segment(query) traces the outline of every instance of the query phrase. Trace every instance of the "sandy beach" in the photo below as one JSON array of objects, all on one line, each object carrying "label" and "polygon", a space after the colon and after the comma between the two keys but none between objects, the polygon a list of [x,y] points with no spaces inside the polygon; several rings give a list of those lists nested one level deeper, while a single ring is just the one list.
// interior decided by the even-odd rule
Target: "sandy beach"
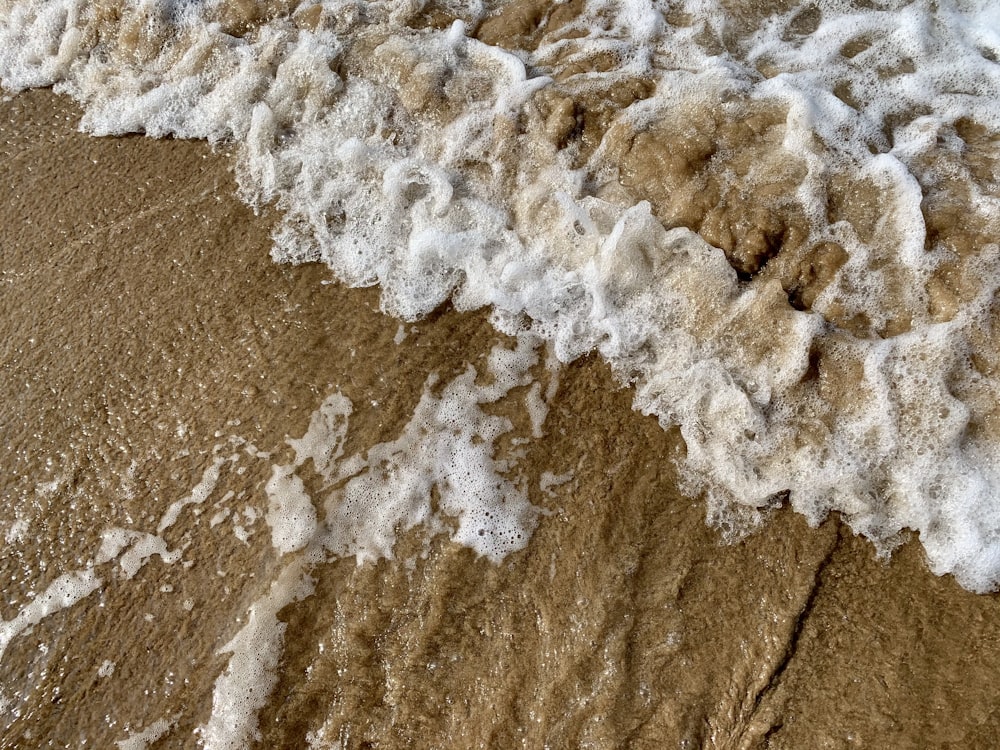
[{"label": "sandy beach", "polygon": [[[268,255],[275,210],[256,216],[235,198],[229,158],[202,143],[137,137],[93,138],[76,132],[79,111],[67,100],[39,90],[0,103],[1,396],[0,465],[4,646],[0,668],[0,747],[198,747],[213,712],[213,691],[228,663],[231,641],[295,562],[270,543],[265,485],[324,399],[337,392],[354,404],[343,453],[360,454],[401,434],[423,396],[474,367],[482,380],[490,347],[515,345],[492,330],[485,316],[442,308],[414,325],[379,313],[378,291],[332,284],[325,266],[273,264]],[[275,677],[249,732],[257,747],[932,748],[990,748],[1000,740],[996,675],[1000,669],[1000,598],[971,593],[927,570],[922,548],[911,538],[887,561],[834,517],[815,529],[787,509],[772,510],[764,527],[731,545],[705,523],[705,503],[680,493],[674,466],[684,441],[631,410],[631,398],[595,356],[565,366],[532,370],[548,399],[542,438],[533,438],[523,385],[487,407],[512,423],[500,446],[540,514],[529,544],[497,565],[446,538],[415,529],[400,535],[393,558],[361,565],[348,557],[312,567],[309,587],[275,610],[284,638],[269,667]],[[33,617],[30,604],[68,571],[85,570],[101,579],[88,593]],[[108,528],[126,540],[107,553]],[[322,483],[306,471],[306,487]]]}]

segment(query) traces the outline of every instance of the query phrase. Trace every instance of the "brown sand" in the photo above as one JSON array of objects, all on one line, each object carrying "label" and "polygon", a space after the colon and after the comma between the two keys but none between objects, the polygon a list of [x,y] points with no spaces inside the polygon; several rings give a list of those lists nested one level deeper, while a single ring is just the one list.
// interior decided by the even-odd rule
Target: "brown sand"
[{"label": "brown sand", "polygon": [[[885,564],[835,519],[814,530],[790,512],[777,511],[760,532],[728,547],[704,524],[705,506],[678,493],[672,462],[683,443],[633,411],[601,362],[587,359],[564,369],[542,439],[530,443],[521,465],[534,489],[542,472],[574,472],[573,480],[531,500],[548,509],[528,547],[497,566],[439,538],[422,559],[420,534],[405,537],[395,560],[357,567],[352,559],[318,568],[315,595],[282,610],[287,635],[278,684],[260,717],[261,747],[303,747],[309,731],[351,748],[443,747],[988,748],[1000,743],[995,677],[1000,671],[1000,597],[973,595],[927,571],[915,539]],[[286,434],[302,435],[311,411],[337,387],[359,406],[352,422],[350,451],[399,435],[432,371],[446,378],[482,358],[497,339],[481,314],[436,313],[395,344],[399,323],[377,312],[377,292],[327,284],[323,267],[277,267],[267,258],[270,215],[256,217],[235,200],[225,158],[194,142],[88,138],[73,131],[75,109],[45,91],[0,104],[2,296],[0,529],[10,537],[0,563],[4,592],[0,613],[7,620],[61,573],[85,567],[109,525],[153,532],[168,505],[192,489],[226,435],[239,434],[280,458]],[[171,548],[188,545],[172,566],[154,557],[131,579],[105,565],[103,589],[15,637],[0,662],[0,747],[106,747],[165,718],[173,728],[151,747],[196,747],[194,731],[211,713],[213,684],[228,659],[218,653],[282,566],[259,519],[246,545],[234,535],[231,521],[212,526],[208,520],[232,490],[231,509],[262,508],[268,463],[247,460],[235,465],[207,502],[163,533]],[[10,532],[17,520],[28,524],[19,539]]]}]

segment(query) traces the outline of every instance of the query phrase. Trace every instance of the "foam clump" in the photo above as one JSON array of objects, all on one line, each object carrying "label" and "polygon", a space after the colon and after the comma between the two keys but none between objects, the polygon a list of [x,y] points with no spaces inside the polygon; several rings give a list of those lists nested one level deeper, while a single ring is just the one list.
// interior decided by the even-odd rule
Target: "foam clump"
[{"label": "foam clump", "polygon": [[177,561],[181,554],[180,550],[169,550],[165,540],[160,536],[128,529],[113,527],[101,532],[102,544],[94,561],[99,565],[117,559],[126,578],[131,580],[153,555],[159,556],[164,563],[171,564]]},{"label": "foam clump", "polygon": [[290,468],[274,467],[272,476],[266,484],[265,489],[269,499],[269,506],[265,519],[271,529],[273,547],[284,553],[292,552],[303,548],[313,536],[316,526],[316,512],[300,478],[292,473]]},{"label": "foam clump", "polygon": [[[432,533],[447,532],[454,541],[496,562],[526,545],[537,516],[523,488],[503,475],[509,464],[495,456],[497,438],[513,429],[509,419],[484,413],[481,406],[499,401],[514,388],[530,384],[529,370],[537,363],[534,337],[522,335],[514,349],[494,347],[486,362],[493,382],[478,384],[476,370],[471,367],[436,392],[438,384],[433,376],[428,382],[411,418],[397,439],[372,446],[362,454],[342,456],[353,404],[340,393],[331,394],[311,417],[309,427],[302,437],[288,441],[297,454],[292,464],[276,466],[266,487],[271,503],[266,518],[271,527],[274,546],[284,553],[300,550],[311,543],[339,557],[354,556],[359,563],[392,556],[398,534],[422,525]],[[299,475],[310,467],[325,480],[325,518],[319,528],[312,500]]]},{"label": "foam clump", "polygon": [[[447,385],[439,397],[426,389],[410,421],[398,439],[372,447],[366,455],[366,467],[327,500],[327,546],[341,554],[353,554],[359,562],[390,556],[398,533],[422,524],[434,529],[447,530],[452,540],[495,562],[526,545],[535,524],[536,513],[523,490],[499,473],[494,456],[494,440],[512,428],[508,419],[484,414],[479,405],[498,400],[502,386],[483,387],[475,384],[476,372],[471,368]],[[436,494],[438,510],[433,510],[432,499]]]},{"label": "foam clump", "polygon": [[[527,33],[504,33],[508,4],[454,10],[450,28],[414,28],[415,9],[388,2],[316,2],[235,31],[215,4],[121,3],[117,15],[85,2],[7,2],[0,28],[0,80],[7,90],[53,84],[85,105],[83,128],[95,134],[132,132],[234,141],[241,196],[254,206],[275,201],[284,213],[272,249],[277,261],[324,261],[346,284],[381,286],[383,308],[405,320],[419,318],[449,299],[461,310],[490,306],[494,324],[508,334],[530,329],[565,362],[597,350],[636,391],[636,407],[681,430],[688,447],[684,475],[719,523],[787,501],[816,524],[833,510],[887,551],[907,528],[918,531],[932,569],[980,592],[1000,584],[1000,476],[997,471],[995,340],[989,302],[996,290],[1000,200],[991,134],[1000,130],[1000,18],[989,0],[861,8],[827,0],[780,10],[689,1],[665,16],[654,4],[591,1],[555,15]],[[273,539],[280,550],[298,551],[325,533],[330,548],[367,560],[390,553],[397,525],[445,523],[422,500],[435,487],[456,539],[494,560],[519,546],[531,524],[526,499],[497,469],[488,447],[505,426],[476,407],[493,396],[468,375],[425,395],[404,435],[359,458],[326,512],[340,532],[312,521],[292,474],[275,474],[274,531],[296,506],[302,513]],[[327,481],[343,466],[330,424],[329,456],[301,446]],[[415,465],[414,449],[433,460]],[[143,34],[120,34],[132,22]]]}]

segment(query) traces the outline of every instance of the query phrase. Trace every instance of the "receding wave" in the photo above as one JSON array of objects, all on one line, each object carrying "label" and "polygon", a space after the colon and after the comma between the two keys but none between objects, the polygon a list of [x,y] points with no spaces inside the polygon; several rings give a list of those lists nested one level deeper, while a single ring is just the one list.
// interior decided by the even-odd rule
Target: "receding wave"
[{"label": "receding wave", "polygon": [[26,2],[0,1],[0,80],[7,91],[51,85],[84,104],[83,129],[98,136],[133,132],[234,143],[241,196],[255,206],[276,202],[283,214],[272,245],[276,261],[326,263],[345,284],[381,286],[384,310],[405,319],[419,318],[449,300],[459,309],[489,307],[498,330],[531,333],[551,343],[564,363],[596,350],[635,391],[635,407],[682,432],[687,449],[682,470],[691,491],[705,495],[712,520],[726,526],[784,501],[816,523],[833,510],[886,551],[905,529],[917,530],[932,569],[980,592],[1000,584],[1000,361],[995,298],[1000,270],[1000,10],[993,2],[783,2],[742,7],[725,2],[271,2]]}]

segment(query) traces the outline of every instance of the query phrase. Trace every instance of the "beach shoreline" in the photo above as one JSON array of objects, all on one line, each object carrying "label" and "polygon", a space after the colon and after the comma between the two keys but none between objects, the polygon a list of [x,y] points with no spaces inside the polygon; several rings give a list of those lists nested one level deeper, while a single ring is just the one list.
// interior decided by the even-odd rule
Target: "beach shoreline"
[{"label": "beach shoreline", "polygon": [[[3,420],[8,434],[0,527],[7,541],[0,567],[6,584],[0,746],[110,745],[133,738],[133,747],[198,747],[219,704],[219,680],[233,665],[227,647],[303,553],[282,554],[270,543],[265,486],[324,399],[337,392],[354,404],[343,453],[357,456],[403,433],[431,381],[448,384],[472,366],[483,376],[491,346],[514,346],[491,328],[485,314],[441,310],[416,323],[401,323],[378,312],[378,291],[342,287],[319,265],[276,265],[268,258],[273,211],[255,215],[237,200],[225,156],[200,143],[135,137],[95,139],[75,131],[79,110],[45,90],[0,102],[0,156],[7,167],[2,212]],[[786,507],[773,512],[761,529],[731,545],[705,524],[704,501],[680,495],[674,462],[684,447],[679,435],[632,411],[630,396],[594,356],[560,367],[539,438],[499,446],[542,514],[527,546],[496,565],[439,534],[430,539],[420,527],[399,535],[394,558],[360,565],[347,556],[311,567],[311,585],[274,611],[282,638],[269,641],[274,664],[262,667],[265,701],[249,713],[259,747],[537,746],[732,747],[989,747],[1000,734],[992,683],[1000,664],[1000,597],[971,593],[929,572],[915,538],[886,562],[834,518],[814,529]],[[72,571],[91,571],[101,583],[77,598],[16,631],[38,596]],[[487,410],[510,419],[514,436],[531,436],[524,385]],[[124,529],[120,549],[108,558],[109,529]],[[531,372],[544,387],[555,377],[539,363]],[[319,497],[321,479],[303,473],[306,490]]]}]

